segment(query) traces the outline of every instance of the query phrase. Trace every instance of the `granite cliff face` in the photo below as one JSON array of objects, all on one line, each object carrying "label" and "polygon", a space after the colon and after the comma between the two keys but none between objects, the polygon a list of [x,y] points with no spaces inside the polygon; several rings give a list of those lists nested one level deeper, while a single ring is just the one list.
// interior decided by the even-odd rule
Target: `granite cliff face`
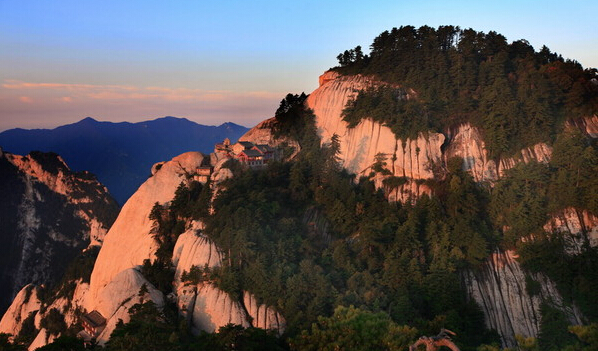
[{"label": "granite cliff face", "polygon": [[[359,91],[369,87],[383,84],[370,78],[359,75],[355,76],[342,76],[333,71],[329,71],[320,76],[320,86],[307,98],[307,106],[312,109],[316,117],[316,124],[323,143],[329,142],[334,133],[339,136],[341,155],[343,166],[351,172],[360,175],[368,175],[378,153],[386,157],[386,168],[395,176],[406,177],[413,180],[433,179],[435,170],[441,169],[449,158],[457,156],[464,159],[463,169],[469,170],[476,181],[494,181],[507,170],[519,162],[528,162],[532,160],[547,162],[550,158],[552,150],[548,145],[541,143],[522,150],[515,157],[503,159],[498,161],[489,159],[481,133],[477,128],[466,123],[444,133],[421,133],[417,139],[399,140],[387,126],[370,120],[363,120],[354,128],[348,128],[347,123],[342,120],[342,112],[348,102],[357,95]],[[584,121],[584,128],[590,133],[598,122],[596,117]],[[415,93],[407,93],[408,97]],[[251,129],[246,135],[252,133]]]},{"label": "granite cliff face", "polygon": [[[565,304],[554,282],[542,274],[532,274],[523,270],[516,260],[516,254],[512,251],[495,251],[479,270],[464,272],[463,276],[468,294],[484,310],[485,320],[488,327],[494,329],[500,334],[503,345],[513,347],[517,345],[514,335],[521,335],[526,337],[537,336],[540,329],[541,314],[540,309],[542,303],[548,301],[564,312],[570,324],[577,325],[582,323],[583,317],[576,307]],[[537,282],[540,288],[536,294],[531,295],[526,287],[526,279],[532,279]]]},{"label": "granite cliff face", "polygon": [[108,229],[118,213],[118,207],[105,188],[88,172],[72,172],[59,155],[34,152],[24,157],[0,151],[0,197],[2,198],[0,216],[0,311],[4,312],[19,290],[27,284],[53,284],[60,278],[66,265],[83,249],[90,245],[100,245]]},{"label": "granite cliff face", "polygon": [[[152,167],[152,175],[127,202],[105,237],[92,271],[89,285],[80,280],[73,282],[74,290],[71,295],[57,297],[42,306],[36,295],[37,287],[30,285],[21,291],[0,323],[0,331],[17,335],[22,328],[24,319],[32,312],[36,313],[35,326],[38,331],[30,349],[45,345],[57,337],[41,327],[40,321],[54,308],[62,313],[67,326],[78,323],[75,315],[96,310],[106,319],[106,327],[96,338],[100,344],[106,343],[119,320],[130,321],[129,310],[134,304],[152,300],[160,309],[168,298],[177,303],[180,313],[187,317],[193,331],[213,331],[229,323],[284,331],[285,319],[271,308],[261,304],[248,292],[244,292],[242,298],[236,299],[210,283],[191,284],[181,281],[181,274],[192,267],[219,266],[223,257],[217,247],[201,233],[203,223],[196,221],[187,222],[187,231],[179,236],[173,251],[173,264],[175,268],[174,293],[167,297],[142,275],[140,267],[145,259],[154,260],[158,246],[152,235],[153,224],[149,215],[155,203],[166,205],[174,198],[175,191],[181,182],[188,182],[199,166],[205,165],[206,156],[198,152],[189,152],[176,157],[170,161],[158,163]],[[224,162],[218,162],[212,176],[212,183],[216,191],[220,181],[232,176],[230,170],[221,167]]]},{"label": "granite cliff face", "polygon": [[[551,305],[561,310],[572,325],[582,324],[585,319],[575,304],[565,303],[554,282],[544,275],[525,271],[518,262],[516,252],[496,250],[491,256],[479,269],[465,271],[462,276],[469,296],[478,303],[484,312],[487,326],[496,330],[501,336],[502,344],[509,347],[516,347],[515,335],[521,335],[527,337],[539,335],[541,316],[540,309],[543,302],[550,301]],[[553,215],[543,228],[547,231],[564,233],[571,244],[570,254],[579,254],[583,246],[588,244],[594,246],[598,245],[598,218],[585,211],[579,211],[572,208],[568,208]],[[539,291],[531,295],[526,282],[530,279],[538,283]]]},{"label": "granite cliff face", "polygon": [[246,327],[251,326],[266,329],[274,329],[282,333],[286,325],[284,317],[270,307],[258,303],[256,298],[250,292],[244,291],[242,300],[236,300],[228,294],[209,283],[204,282],[196,284],[180,280],[183,272],[189,272],[193,266],[201,268],[206,267],[216,267],[221,265],[222,255],[217,247],[208,238],[201,234],[201,223],[193,222],[189,230],[179,236],[173,254],[173,264],[176,268],[175,273],[175,282],[178,308],[190,323],[193,331],[205,330],[212,332],[229,323],[242,325]]},{"label": "granite cliff face", "polygon": [[[355,97],[359,91],[375,85],[384,84],[364,76],[342,76],[330,70],[319,77],[320,86],[307,98],[307,105],[316,115],[316,126],[323,143],[329,142],[334,134],[338,135],[340,144],[340,157],[344,167],[353,173],[360,175],[370,175],[377,155],[383,157],[391,176],[405,177],[406,183],[394,189],[385,188],[384,180],[390,176],[376,173],[373,179],[377,187],[383,188],[390,201],[409,201],[431,191],[422,180],[432,179],[446,168],[447,161],[453,157],[463,158],[463,169],[469,171],[476,181],[493,183],[518,163],[534,161],[548,163],[552,154],[552,148],[543,142],[523,149],[513,157],[495,160],[489,158],[482,135],[479,129],[469,124],[463,124],[443,133],[421,133],[417,139],[399,140],[387,126],[367,119],[361,121],[355,128],[348,128],[347,123],[342,120],[342,111],[349,100]],[[526,336],[538,336],[540,317],[540,304],[550,297],[564,312],[572,324],[581,324],[582,316],[574,306],[565,306],[554,282],[542,275],[531,276],[541,286],[539,295],[529,296],[525,288],[526,273],[516,260],[516,253],[497,251],[487,261],[480,270],[463,272],[463,277],[469,296],[481,306],[488,326],[500,332],[504,346],[515,346],[515,334]],[[545,226],[545,230],[565,232],[580,245],[587,241],[595,246],[598,242],[598,220],[585,212],[581,213],[573,208],[554,215]],[[591,137],[598,137],[598,117],[594,116],[569,123]],[[255,134],[256,130],[250,130],[246,135]],[[260,134],[265,134],[263,127]]]},{"label": "granite cliff face", "polygon": [[38,289],[34,284],[29,284],[22,289],[14,298],[13,302],[0,321],[0,331],[13,335],[18,335],[22,327],[24,321],[28,318],[31,313],[37,313],[41,306],[41,302],[38,297]]},{"label": "granite cliff face", "polygon": [[176,189],[182,181],[195,172],[196,168],[202,165],[204,155],[198,152],[189,152],[176,157],[158,167],[154,167],[155,172],[146,182],[141,185],[137,191],[127,202],[123,207],[117,219],[106,236],[104,243],[96,261],[91,277],[90,286],[90,295],[91,301],[96,301],[99,293],[118,274],[123,270],[141,265],[145,259],[154,259],[157,244],[150,233],[153,225],[149,215],[155,203],[164,204],[172,200]]}]

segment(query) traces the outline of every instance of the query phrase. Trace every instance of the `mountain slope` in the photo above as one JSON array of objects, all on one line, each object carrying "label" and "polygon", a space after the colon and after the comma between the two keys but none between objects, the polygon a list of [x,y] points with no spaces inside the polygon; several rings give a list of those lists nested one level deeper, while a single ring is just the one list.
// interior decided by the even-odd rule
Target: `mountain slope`
[{"label": "mountain slope", "polygon": [[[589,155],[595,155],[594,144],[597,116],[577,118],[561,125],[561,135],[556,144],[539,143],[521,150],[510,157],[491,158],[486,147],[483,130],[468,123],[462,123],[441,133],[431,131],[420,133],[416,139],[398,138],[388,125],[366,118],[353,125],[343,120],[343,108],[361,92],[371,87],[388,84],[372,76],[342,75],[330,70],[320,77],[320,86],[306,99],[306,105],[314,112],[317,131],[324,144],[338,143],[338,159],[348,171],[373,179],[377,187],[383,189],[388,199],[412,203],[423,194],[439,196],[437,183],[447,176],[451,159],[460,158],[460,167],[481,184],[498,184],[502,193],[504,184],[513,184],[514,175],[519,174],[529,180],[538,176],[530,172],[537,168],[543,171],[558,172],[559,163],[553,161],[553,148],[556,148],[556,158],[561,159],[564,153],[572,153],[567,162],[575,163],[581,156],[580,150],[571,147],[586,147],[585,152]],[[482,308],[486,325],[498,331],[504,346],[518,345],[514,335],[538,336],[542,327],[542,311],[547,302],[558,308],[570,324],[580,324],[586,319],[570,297],[564,298],[561,286],[549,277],[543,269],[534,268],[530,271],[529,251],[525,257],[526,268],[522,265],[515,251],[495,250],[483,264],[462,273],[468,296]],[[534,215],[540,217],[540,227],[531,230],[542,239],[542,230],[564,236],[564,240],[577,243],[560,246],[560,250],[568,251],[574,262],[576,256],[596,258],[587,244],[595,247],[598,242],[598,220],[582,208],[592,204],[591,200],[576,200],[580,209],[570,208],[555,198],[551,199],[544,192],[539,201],[553,202],[551,206]],[[589,156],[594,161],[584,161],[586,181],[595,183],[596,160]],[[259,131],[260,139],[266,139],[266,129],[255,127],[240,139],[252,141]],[[524,236],[519,227],[511,229],[507,226],[499,229],[507,234]],[[557,185],[542,184],[535,191],[540,193],[548,187],[556,189]],[[532,293],[525,287],[529,284],[538,284],[537,292]],[[530,220],[529,213],[517,214],[522,217],[524,223]],[[520,198],[520,206],[528,206],[528,199]],[[554,196],[563,197],[561,190],[552,190]],[[398,187],[386,180],[400,180]],[[271,137],[277,133],[273,126],[270,130]],[[571,193],[579,193],[578,189],[572,189]],[[277,125],[274,119],[269,125]],[[521,164],[529,164],[528,170]],[[590,306],[589,313],[596,309]],[[520,211],[531,211],[524,207]]]},{"label": "mountain slope", "polygon": [[225,123],[219,126],[204,126],[183,118],[165,117],[150,121],[134,123],[122,122],[123,123],[100,122],[88,117],[76,123],[59,127],[51,130],[43,129],[30,130],[14,129],[0,133],[0,144],[5,150],[19,154],[25,154],[35,150],[59,153],[74,171],[86,170],[96,174],[99,180],[108,187],[111,193],[121,205],[126,201],[148,176],[148,170],[153,164],[173,157],[187,151],[212,152],[214,144],[228,138],[235,142],[241,134],[246,132],[247,128],[231,123]]},{"label": "mountain slope", "polygon": [[[136,304],[150,301],[160,308],[165,308],[165,294],[176,306],[195,334],[203,330],[211,332],[230,323],[284,331],[285,319],[274,310],[260,302],[250,292],[244,292],[239,296],[232,295],[207,282],[192,283],[181,277],[195,267],[219,267],[222,253],[216,246],[202,234],[203,223],[196,221],[183,222],[184,233],[180,235],[171,249],[172,261],[164,264],[157,255],[162,244],[156,240],[156,223],[150,218],[157,204],[167,211],[181,183],[188,184],[199,166],[204,165],[206,156],[198,152],[188,152],[153,167],[151,176],[127,202],[107,234],[96,260],[88,283],[79,279],[64,282],[73,286],[68,292],[48,296],[42,303],[37,297],[38,286],[29,285],[22,290],[0,323],[0,332],[21,333],[26,316],[30,313],[37,313],[33,327],[37,338],[32,345],[42,346],[66,330],[49,331],[38,321],[47,319],[53,308],[59,310],[67,327],[80,328],[80,311],[89,312],[96,309],[106,320],[106,328],[96,336],[101,345],[106,343],[120,320],[128,322]],[[219,162],[216,166],[211,181],[214,187],[231,175],[230,170],[221,167],[224,162]],[[157,270],[169,280],[161,286],[155,281]],[[163,290],[172,291],[169,295]],[[35,293],[30,300],[31,291]]]}]

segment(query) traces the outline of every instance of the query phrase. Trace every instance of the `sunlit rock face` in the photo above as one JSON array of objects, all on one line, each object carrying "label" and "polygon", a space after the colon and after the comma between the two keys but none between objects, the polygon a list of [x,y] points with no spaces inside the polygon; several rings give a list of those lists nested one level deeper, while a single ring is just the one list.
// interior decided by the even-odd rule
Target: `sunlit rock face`
[{"label": "sunlit rock face", "polygon": [[519,162],[529,162],[533,160],[540,162],[549,162],[552,151],[548,145],[540,143],[522,150],[516,157],[501,159],[498,164],[488,158],[483,139],[479,130],[467,123],[445,133],[421,133],[417,139],[399,140],[389,128],[369,119],[363,120],[354,128],[348,128],[347,123],[342,120],[342,112],[348,102],[356,96],[358,92],[369,87],[384,84],[364,76],[341,76],[330,70],[320,77],[320,86],[307,98],[307,106],[315,112],[317,127],[323,142],[328,142],[335,133],[339,138],[343,166],[351,172],[360,175],[368,174],[377,154],[386,156],[387,168],[394,176],[401,176],[413,179],[429,179],[434,177],[434,170],[445,165],[446,161],[452,157],[461,157],[464,163],[463,167],[470,172],[476,181],[495,181],[508,169],[513,167]]},{"label": "sunlit rock face", "polygon": [[[95,310],[99,311],[106,320],[106,327],[97,337],[98,342],[102,345],[108,341],[118,322],[121,320],[125,323],[129,322],[130,318],[129,311],[132,306],[136,304],[151,301],[160,309],[164,306],[164,298],[163,293],[156,289],[140,272],[133,268],[129,268],[122,271],[115,276],[108,285],[103,288],[93,305],[95,305]],[[147,292],[140,294],[143,286],[147,289]]]},{"label": "sunlit rock face", "polygon": [[195,333],[203,330],[212,332],[229,323],[239,324],[246,327],[251,326],[267,329],[274,329],[280,333],[284,332],[286,325],[284,317],[272,308],[258,303],[256,298],[250,293],[245,290],[242,300],[237,299],[208,282],[190,282],[182,281],[181,278],[184,272],[189,272],[193,266],[200,268],[208,267],[213,268],[221,265],[222,255],[216,245],[201,233],[201,223],[193,222],[189,230],[179,236],[173,254],[173,263],[175,267],[175,286],[177,302],[180,313],[187,319]]},{"label": "sunlit rock face", "polygon": [[174,158],[170,161],[163,164],[153,174],[124,205],[117,219],[106,236],[101,250],[96,261],[91,277],[89,297],[92,301],[97,301],[100,291],[118,274],[123,270],[141,265],[145,259],[154,259],[157,245],[151,234],[153,224],[149,217],[151,211],[155,203],[164,204],[172,200],[175,192],[180,183],[187,180],[187,177],[195,172],[197,167],[201,166],[205,155],[198,152],[189,152]]},{"label": "sunlit rock face", "polygon": [[585,210],[580,210],[573,208],[567,208],[551,215],[552,216],[544,226],[544,230],[551,232],[558,232],[567,234],[570,245],[569,249],[571,254],[575,254],[580,253],[584,245],[588,244],[593,247],[598,246],[598,217]]},{"label": "sunlit rock face", "polygon": [[573,127],[578,129],[584,133],[592,138],[598,138],[598,115],[591,116],[587,116],[583,118],[568,121],[567,124],[569,127]]},{"label": "sunlit rock face", "polygon": [[19,290],[27,284],[50,284],[60,278],[66,265],[83,249],[90,245],[100,245],[108,229],[118,214],[118,206],[108,193],[105,187],[98,182],[92,174],[85,172],[72,172],[58,154],[34,152],[24,157],[0,151],[0,243],[0,312],[4,312]]},{"label": "sunlit rock face", "polygon": [[18,335],[22,327],[22,324],[31,313],[35,313],[40,309],[41,303],[38,297],[38,288],[32,284],[26,286],[17,294],[12,303],[0,321],[0,333],[10,334],[14,336]]},{"label": "sunlit rock face", "polygon": [[485,143],[478,128],[473,126],[468,123],[465,123],[452,130],[447,133],[448,142],[444,155],[445,161],[453,157],[459,157],[463,159],[463,168],[469,172],[477,182],[486,181],[495,181],[503,175],[505,171],[516,166],[520,162],[528,163],[534,161],[545,163],[549,162],[552,154],[552,148],[544,143],[539,143],[521,150],[513,157],[500,159],[497,164],[496,160],[490,159],[485,148]]}]

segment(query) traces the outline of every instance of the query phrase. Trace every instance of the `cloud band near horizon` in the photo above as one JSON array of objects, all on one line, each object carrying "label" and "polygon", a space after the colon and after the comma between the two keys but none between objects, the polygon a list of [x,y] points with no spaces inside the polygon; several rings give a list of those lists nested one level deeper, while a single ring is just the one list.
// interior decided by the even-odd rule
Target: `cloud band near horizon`
[{"label": "cloud band near horizon", "polygon": [[[168,115],[187,118],[203,124],[219,124],[229,121],[248,126],[252,126],[273,115],[280,101],[288,92],[210,90],[149,86],[76,84],[44,82],[28,82],[6,78],[0,87],[0,130],[12,128],[46,128],[74,122],[86,116],[109,121],[140,121]],[[24,117],[33,115],[36,117],[24,126]]]}]

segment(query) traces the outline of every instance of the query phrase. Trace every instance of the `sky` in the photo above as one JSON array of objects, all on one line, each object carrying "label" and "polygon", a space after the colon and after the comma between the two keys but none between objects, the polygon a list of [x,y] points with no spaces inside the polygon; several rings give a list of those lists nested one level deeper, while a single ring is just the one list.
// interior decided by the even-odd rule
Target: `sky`
[{"label": "sky", "polygon": [[598,0],[543,1],[463,1],[396,0],[390,1],[310,1],[261,0],[245,1],[223,0],[219,1],[61,0],[0,0],[0,131],[12,128],[50,128],[76,122],[88,116],[102,121],[135,122],[167,116],[184,117],[202,124],[215,125],[230,121],[250,127],[273,115],[281,99],[288,93],[309,93],[317,88],[319,75],[337,64],[336,55],[360,44],[366,51],[374,38],[382,32],[403,25],[422,26],[454,25],[486,32],[493,30],[506,36],[509,42],[525,38],[537,50],[545,45],[565,58],[575,59],[585,67],[598,67],[598,31],[595,17],[598,12]]}]

